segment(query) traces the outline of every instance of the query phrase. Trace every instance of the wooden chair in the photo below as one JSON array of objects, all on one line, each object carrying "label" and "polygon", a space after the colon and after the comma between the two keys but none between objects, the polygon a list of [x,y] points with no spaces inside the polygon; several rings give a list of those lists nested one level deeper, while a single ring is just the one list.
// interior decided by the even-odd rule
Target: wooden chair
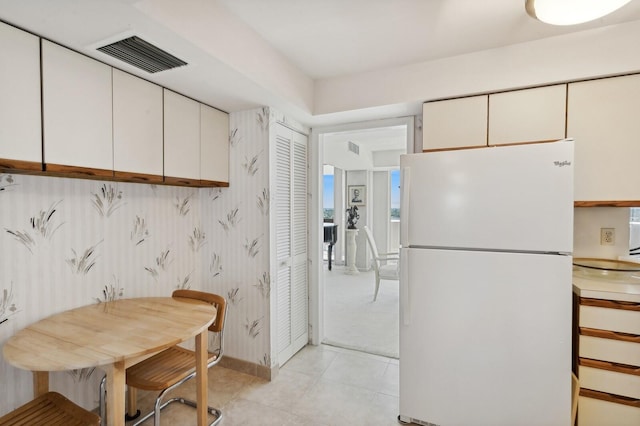
[{"label": "wooden chair", "polygon": [[[180,397],[175,397],[163,402],[162,401],[166,393],[195,377],[195,352],[176,345],[126,369],[126,383],[128,387],[128,409],[127,420],[137,419],[141,413],[137,410],[136,389],[151,391],[159,391],[155,404],[154,409],[138,420],[132,426],[137,426],[154,415],[154,426],[160,426],[160,411],[172,402],[179,402],[195,408],[197,402]],[[174,290],[172,297],[201,300],[216,306],[216,318],[208,330],[216,336],[217,347],[213,352],[209,352],[207,368],[211,368],[219,362],[223,354],[223,337],[226,314],[226,300],[217,294],[191,290]],[[208,413],[216,416],[214,421],[210,425],[216,425],[222,418],[222,413],[218,408],[207,407]],[[100,411],[104,413],[105,378],[103,378],[100,389]]]},{"label": "wooden chair", "polygon": [[[366,237],[372,252],[374,270],[376,279],[374,296],[373,300],[376,301],[381,279],[399,281],[399,253],[379,253],[374,239],[370,229],[366,226],[364,226]],[[393,263],[385,263],[390,260]]]},{"label": "wooden chair", "polygon": [[0,426],[87,426],[100,425],[100,417],[78,406],[71,401],[60,394],[55,392],[47,392],[4,416],[0,417]]}]

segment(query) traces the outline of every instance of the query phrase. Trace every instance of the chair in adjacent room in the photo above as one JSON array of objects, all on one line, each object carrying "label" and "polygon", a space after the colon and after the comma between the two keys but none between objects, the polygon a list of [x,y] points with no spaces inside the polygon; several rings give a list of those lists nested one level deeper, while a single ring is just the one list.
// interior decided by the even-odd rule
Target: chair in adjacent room
[{"label": "chair in adjacent room", "polygon": [[376,301],[379,289],[380,280],[392,280],[399,281],[399,253],[379,253],[374,239],[370,229],[366,226],[364,226],[366,237],[371,250],[374,270],[375,272],[375,288],[373,301]]},{"label": "chair in adjacent room", "polygon": [[[159,391],[155,404],[154,409],[138,420],[132,426],[138,425],[154,415],[154,426],[160,426],[160,411],[172,402],[179,402],[196,408],[196,402],[180,397],[174,397],[163,403],[163,398],[167,392],[171,391],[195,376],[195,352],[176,345],[126,369],[126,383],[128,387],[128,418],[136,418],[139,414],[136,404],[136,388],[148,391]],[[191,290],[175,290],[171,296],[175,297],[202,300],[215,306],[217,310],[215,320],[209,328],[210,333],[215,336],[216,348],[213,352],[209,352],[207,368],[211,368],[219,362],[223,354],[224,330],[227,303],[223,297],[216,294]],[[208,413],[215,416],[214,422],[210,422],[210,426],[218,424],[222,418],[222,413],[218,408],[207,407]]]},{"label": "chair in adjacent room", "polygon": [[96,426],[100,425],[100,417],[95,414],[80,407],[62,395],[56,392],[48,392],[42,395],[10,412],[0,418],[0,426],[16,426],[21,425],[38,426]]}]

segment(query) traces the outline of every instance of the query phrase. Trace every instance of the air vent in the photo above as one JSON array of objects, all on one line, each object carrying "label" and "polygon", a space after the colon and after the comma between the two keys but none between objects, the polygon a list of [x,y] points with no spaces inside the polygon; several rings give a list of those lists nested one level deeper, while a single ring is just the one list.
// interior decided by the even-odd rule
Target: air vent
[{"label": "air vent", "polygon": [[358,155],[359,155],[359,146],[356,144],[350,141],[348,141],[348,150]]},{"label": "air vent", "polygon": [[133,36],[99,48],[97,50],[109,55],[150,73],[154,73],[186,65],[188,64],[165,51],[155,46],[136,36]]}]

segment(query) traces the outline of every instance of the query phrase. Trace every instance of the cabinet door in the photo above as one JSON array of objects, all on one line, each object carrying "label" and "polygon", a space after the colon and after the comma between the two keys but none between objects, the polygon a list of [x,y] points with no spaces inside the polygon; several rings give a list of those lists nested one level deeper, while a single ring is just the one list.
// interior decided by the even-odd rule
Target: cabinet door
[{"label": "cabinet door", "polygon": [[163,92],[161,87],[121,71],[113,69],[113,147],[115,176],[142,182],[161,182],[163,173]]},{"label": "cabinet door", "polygon": [[275,172],[275,181],[272,185],[272,193],[275,199],[273,216],[275,233],[273,249],[276,257],[277,267],[277,274],[275,282],[276,294],[278,364],[282,365],[308,343],[308,301],[307,228],[307,137],[278,123],[274,127],[274,138],[272,145],[274,150]]},{"label": "cabinet door", "polygon": [[164,170],[165,182],[180,185],[199,185],[200,175],[200,103],[186,97],[164,89]]},{"label": "cabinet door", "polygon": [[3,56],[0,73],[0,167],[8,169],[37,170],[42,170],[42,150],[40,96],[40,50],[38,37],[32,35],[0,22],[0,50]]},{"label": "cabinet door", "polygon": [[112,76],[111,67],[47,41],[42,40],[43,117],[44,129],[44,160],[46,170],[57,172],[78,172],[100,176],[113,176],[112,124]]},{"label": "cabinet door", "polygon": [[201,104],[200,107],[200,174],[201,184],[205,185],[228,186],[229,176],[229,118],[228,114],[206,105]]},{"label": "cabinet door", "polygon": [[640,109],[640,75],[631,75],[569,84],[568,97],[567,136],[575,139],[575,201],[617,201],[640,200],[640,187],[636,178],[640,155],[640,144],[637,139],[640,132],[640,121],[637,114]]},{"label": "cabinet door", "polygon": [[489,96],[489,120],[488,141],[489,145],[496,145],[527,142],[533,142],[557,140],[565,138],[566,98],[566,84],[550,86],[493,94]]},{"label": "cabinet door", "polygon": [[477,146],[487,146],[487,110],[488,96],[484,95],[464,98],[423,103],[423,150],[457,148]]}]

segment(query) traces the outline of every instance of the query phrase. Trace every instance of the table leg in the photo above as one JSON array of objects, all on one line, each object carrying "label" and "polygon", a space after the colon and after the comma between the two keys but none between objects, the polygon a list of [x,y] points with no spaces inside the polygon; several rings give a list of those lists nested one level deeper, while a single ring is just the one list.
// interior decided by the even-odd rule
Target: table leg
[{"label": "table leg", "polygon": [[107,411],[106,413],[108,426],[124,426],[125,420],[125,372],[124,361],[120,361],[104,368],[107,376]]},{"label": "table leg", "polygon": [[48,392],[49,388],[49,371],[33,371],[33,387],[34,399]]},{"label": "table leg", "polygon": [[208,424],[207,419],[208,391],[207,361],[208,357],[208,329],[205,329],[203,332],[197,335],[195,340],[196,346],[196,370],[197,414],[197,422],[198,426],[204,426]]},{"label": "table leg", "polygon": [[330,243],[328,246],[328,270],[331,271],[332,269],[332,254],[333,244]]}]

